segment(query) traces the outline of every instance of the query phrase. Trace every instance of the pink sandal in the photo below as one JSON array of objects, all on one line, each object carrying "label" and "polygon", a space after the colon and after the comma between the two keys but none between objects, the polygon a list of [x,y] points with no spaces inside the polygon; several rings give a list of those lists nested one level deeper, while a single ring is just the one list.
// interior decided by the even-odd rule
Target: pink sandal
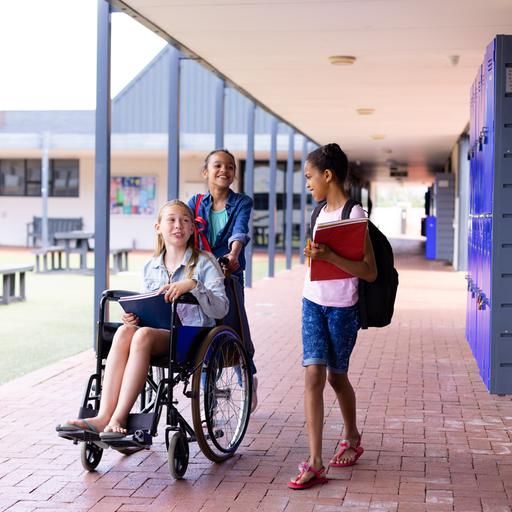
[{"label": "pink sandal", "polygon": [[329,467],[339,468],[344,467],[349,467],[355,465],[360,457],[365,451],[361,445],[361,434],[359,437],[355,447],[352,447],[350,441],[346,439],[341,440],[339,445],[340,449],[334,458],[339,459],[345,452],[347,450],[351,448],[355,451],[355,456],[353,460],[346,462],[330,462]]},{"label": "pink sandal", "polygon": [[[305,461],[299,465],[300,474],[295,478],[295,481],[289,481],[287,486],[291,489],[298,490],[307,489],[312,487],[316,485],[322,485],[327,483],[329,481],[325,475],[325,467],[323,467],[318,470],[316,470],[310,466],[309,462]],[[306,482],[300,484],[296,482],[307,472],[311,472],[315,476]]]}]

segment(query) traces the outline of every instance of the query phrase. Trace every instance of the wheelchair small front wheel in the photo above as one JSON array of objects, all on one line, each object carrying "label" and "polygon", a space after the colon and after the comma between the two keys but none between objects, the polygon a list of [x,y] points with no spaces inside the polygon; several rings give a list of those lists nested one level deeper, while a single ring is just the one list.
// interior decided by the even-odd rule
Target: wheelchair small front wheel
[{"label": "wheelchair small front wheel", "polygon": [[92,471],[96,469],[100,462],[103,454],[103,449],[98,446],[92,442],[82,442],[81,445],[81,462],[84,469],[88,471]]},{"label": "wheelchair small front wheel", "polygon": [[169,437],[168,450],[168,463],[171,476],[175,479],[182,479],[185,474],[188,467],[189,455],[189,450],[188,441],[185,434],[179,431],[173,431]]}]

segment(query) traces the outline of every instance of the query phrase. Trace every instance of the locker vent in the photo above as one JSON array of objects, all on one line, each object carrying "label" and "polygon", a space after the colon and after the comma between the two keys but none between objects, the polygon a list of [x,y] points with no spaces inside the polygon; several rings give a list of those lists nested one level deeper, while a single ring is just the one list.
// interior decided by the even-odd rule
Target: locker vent
[{"label": "locker vent", "polygon": [[491,58],[489,58],[487,62],[487,71],[492,71],[493,67],[493,59]]}]

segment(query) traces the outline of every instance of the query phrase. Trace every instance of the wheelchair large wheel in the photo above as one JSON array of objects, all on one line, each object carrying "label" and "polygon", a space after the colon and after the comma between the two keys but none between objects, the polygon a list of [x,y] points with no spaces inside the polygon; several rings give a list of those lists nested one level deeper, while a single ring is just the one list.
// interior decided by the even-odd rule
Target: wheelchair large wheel
[{"label": "wheelchair large wheel", "polygon": [[88,471],[92,471],[96,469],[100,462],[103,454],[103,449],[98,446],[92,442],[82,442],[81,445],[81,460],[83,468]]},{"label": "wheelchair large wheel", "polygon": [[246,353],[236,332],[229,327],[219,326],[211,330],[203,341],[197,355],[195,365],[197,369],[194,373],[192,381],[192,397],[191,404],[194,429],[198,444],[206,457],[215,462],[220,462],[232,456],[240,444],[245,434],[249,420],[252,388],[252,382]]}]

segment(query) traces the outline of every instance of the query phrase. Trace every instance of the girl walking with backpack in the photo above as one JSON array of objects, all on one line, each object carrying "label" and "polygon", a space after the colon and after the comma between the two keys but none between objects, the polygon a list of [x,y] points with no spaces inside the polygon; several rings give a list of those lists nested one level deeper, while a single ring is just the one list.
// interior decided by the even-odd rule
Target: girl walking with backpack
[{"label": "girl walking with backpack", "polygon": [[[327,379],[337,396],[344,424],[344,431],[338,450],[329,463],[329,467],[347,467],[355,464],[364,451],[361,445],[361,435],[356,422],[356,399],[354,390],[347,376],[350,356],[355,344],[358,330],[360,326],[358,312],[358,279],[373,282],[378,275],[372,245],[367,231],[363,261],[353,261],[339,256],[326,245],[314,243],[304,249],[304,255],[313,260],[324,260],[351,274],[353,278],[311,281],[309,271],[305,278],[302,303],[302,325],[303,365],[305,369],[305,392],[304,401],[309,447],[309,458],[299,466],[300,473],[287,484],[292,489],[304,489],[327,482],[326,473],[322,458],[322,439],[324,415],[323,393]],[[349,198],[344,188],[348,170],[348,159],[338,144],[328,144],[315,150],[308,155],[304,171],[307,187],[316,202],[326,201],[318,216],[317,224],[341,220],[343,209]],[[358,204],[351,209],[350,218],[365,218],[365,213]]]},{"label": "girl walking with backpack", "polygon": [[[249,241],[249,221],[253,205],[252,198],[242,193],[236,193],[230,188],[235,178],[236,172],[236,164],[234,156],[227,149],[215,149],[206,156],[202,169],[203,178],[208,182],[208,194],[197,194],[189,200],[188,205],[195,213],[197,227],[201,249],[212,252],[217,258],[224,257],[229,261],[223,267],[224,271],[228,270],[232,278],[237,279],[242,296],[243,294],[245,262],[245,247]],[[248,354],[253,380],[251,413],[255,410],[257,403],[257,389],[258,381],[255,375],[256,369],[253,360],[253,352],[252,341],[249,340]],[[250,338],[250,333],[247,324],[244,330],[244,336]]]}]

